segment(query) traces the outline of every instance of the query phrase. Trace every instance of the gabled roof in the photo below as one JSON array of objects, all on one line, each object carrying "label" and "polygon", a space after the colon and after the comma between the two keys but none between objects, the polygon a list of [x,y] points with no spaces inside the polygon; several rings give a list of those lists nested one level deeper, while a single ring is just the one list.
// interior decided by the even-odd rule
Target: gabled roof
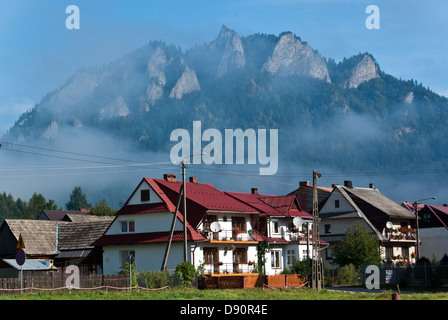
[{"label": "gabled roof", "polygon": [[[208,210],[225,211],[234,211],[252,213],[258,212],[252,207],[227,195],[226,193],[217,189],[212,185],[210,184],[186,182],[186,195],[187,199],[192,201]],[[182,182],[169,182],[163,179],[153,179],[161,186],[177,193],[178,195]]]},{"label": "gabled roof", "polygon": [[[127,245],[134,244],[165,243],[169,242],[169,234],[168,230],[163,232],[139,233],[116,234],[112,235],[105,235],[93,243],[93,245],[97,246],[114,245],[123,244]],[[196,232],[190,232],[193,230],[189,229],[187,231],[187,240],[192,241],[202,241],[206,239],[203,236]],[[183,231],[174,231],[172,241],[177,242],[183,241]]]},{"label": "gabled roof", "polygon": [[[309,185],[309,181],[303,181],[299,183],[299,188],[288,194],[295,195],[299,202],[302,210],[309,213],[312,213],[313,205],[313,185]],[[333,187],[317,186],[318,198],[318,202],[319,206],[327,199],[333,190]]]},{"label": "gabled roof", "polygon": [[76,211],[50,210],[42,210],[42,211],[38,219],[39,220],[61,221],[62,221],[67,217],[65,216],[69,214],[70,216],[79,215],[89,215],[89,211]]},{"label": "gabled roof", "polygon": [[343,188],[357,204],[359,206],[366,204],[377,209],[390,217],[411,219],[414,218],[414,215],[403,207],[380,193],[379,189],[369,188],[351,188],[343,186],[339,188]]},{"label": "gabled roof", "polygon": [[55,254],[56,246],[56,232],[58,224],[70,224],[70,222],[39,220],[17,219],[5,219],[4,224],[6,224],[13,235],[18,240],[21,233],[25,246],[25,251],[27,255],[51,255]]},{"label": "gabled roof", "polygon": [[112,221],[112,219],[105,218],[97,221],[91,222],[75,222],[61,225],[59,232],[58,250],[62,251],[66,250],[70,250],[87,249],[93,248],[92,243],[102,236],[106,229],[108,228]]},{"label": "gabled roof", "polygon": [[[207,213],[222,211],[227,212],[235,212],[245,214],[258,214],[258,211],[251,206],[228,195],[224,192],[217,189],[212,185],[208,184],[192,182],[186,182],[187,216],[188,223],[193,227],[197,227]],[[154,181],[173,203],[177,203],[178,198],[182,182],[176,181],[171,182],[164,179],[149,179]],[[181,201],[180,211],[182,210],[183,206]]]},{"label": "gabled roof", "polygon": [[[156,183],[155,179],[149,178],[144,178],[133,192],[124,205],[115,215],[115,220],[118,216],[127,215],[132,215],[156,213],[175,213],[181,223],[185,222],[183,216],[179,210],[176,212],[176,207],[173,202],[177,202],[177,198],[172,200],[167,195],[160,185]],[[92,243],[93,246],[100,246],[116,244],[137,244],[163,242],[167,242],[169,239],[169,231],[145,233],[112,234],[110,235],[106,234],[107,228],[101,237]],[[149,185],[159,197],[163,202],[136,204],[128,204],[140,186],[144,182],[148,183]],[[203,241],[205,238],[191,226],[191,222],[187,211],[187,239],[193,241]],[[183,231],[179,233],[180,232],[175,231],[173,237],[173,241],[178,241],[179,236],[183,241]]]},{"label": "gabled roof", "polygon": [[272,195],[263,195],[255,193],[225,192],[229,195],[251,206],[259,211],[261,216],[286,216],[293,217],[297,216],[306,217],[311,217],[311,215],[301,210],[300,206],[295,195],[278,196]]},{"label": "gabled roof", "polygon": [[[116,216],[134,214],[158,213],[165,212],[171,212],[169,206],[165,203],[146,203],[148,204],[143,204],[127,205],[123,206],[116,214]],[[175,208],[172,211],[174,212]]]},{"label": "gabled roof", "polygon": [[73,214],[66,214],[66,215],[63,221],[74,222],[72,223],[87,222],[101,222],[109,220],[110,223],[114,218],[114,216],[100,216],[89,214],[85,215]]},{"label": "gabled roof", "polygon": [[[3,233],[9,230],[14,238],[18,240],[21,234],[25,245],[25,251],[27,255],[36,256],[52,256],[58,253],[56,251],[83,249],[92,248],[92,242],[99,238],[108,227],[112,221],[112,217],[98,217],[96,221],[86,222],[76,222],[56,221],[42,220],[20,219],[5,219],[1,229]],[[57,234],[57,226],[60,225],[59,232]],[[56,240],[58,238],[58,246]]]},{"label": "gabled roof", "polygon": [[419,212],[419,217],[422,218],[422,214],[427,211],[428,211],[433,215],[434,219],[434,221],[427,223],[423,219],[421,226],[423,228],[428,227],[432,227],[441,226],[447,229],[448,231],[448,207],[444,206],[424,205],[424,206]]}]

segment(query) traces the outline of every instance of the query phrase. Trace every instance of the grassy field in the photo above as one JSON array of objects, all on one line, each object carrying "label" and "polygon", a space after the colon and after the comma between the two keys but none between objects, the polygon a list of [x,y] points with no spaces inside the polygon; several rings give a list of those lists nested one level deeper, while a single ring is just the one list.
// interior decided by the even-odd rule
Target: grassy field
[{"label": "grassy field", "polygon": [[[256,289],[242,289],[200,290],[193,288],[175,288],[156,291],[135,291],[131,292],[125,291],[74,291],[70,293],[66,292],[48,292],[42,291],[30,294],[30,293],[11,295],[1,295],[0,300],[194,300],[198,301],[203,300],[237,300],[241,301],[262,300],[391,300],[393,291],[383,291],[379,293],[359,293],[335,291],[325,289],[318,291],[308,288],[290,288],[268,289],[254,288]],[[420,292],[422,293],[400,294],[400,300],[448,300],[448,292],[430,293],[432,292]]]}]

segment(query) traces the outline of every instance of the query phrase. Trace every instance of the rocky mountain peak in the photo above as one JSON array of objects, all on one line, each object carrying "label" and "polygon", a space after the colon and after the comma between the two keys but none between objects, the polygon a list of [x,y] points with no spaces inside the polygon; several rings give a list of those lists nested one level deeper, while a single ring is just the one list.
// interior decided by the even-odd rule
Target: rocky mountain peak
[{"label": "rocky mountain peak", "polygon": [[244,50],[241,39],[240,35],[235,31],[230,29],[223,25],[217,39],[210,45],[214,48],[221,47],[223,51],[218,67],[216,75],[220,77],[234,70],[241,68],[245,66],[246,62],[244,54]]},{"label": "rocky mountain peak", "polygon": [[281,35],[275,47],[272,55],[264,65],[263,70],[275,75],[284,76],[298,75],[301,76],[308,76],[314,78],[323,80],[329,83],[331,82],[326,64],[324,60],[321,56],[305,43],[303,43],[300,39],[295,37],[291,32],[286,32]]},{"label": "rocky mountain peak", "polygon": [[170,98],[181,99],[183,95],[197,91],[201,89],[196,75],[194,71],[187,66],[179,79],[176,84],[172,89],[170,93]]},{"label": "rocky mountain peak", "polygon": [[366,53],[362,58],[355,66],[352,71],[351,75],[346,84],[347,88],[357,88],[361,84],[375,78],[379,78],[379,67],[375,62],[371,55]]}]

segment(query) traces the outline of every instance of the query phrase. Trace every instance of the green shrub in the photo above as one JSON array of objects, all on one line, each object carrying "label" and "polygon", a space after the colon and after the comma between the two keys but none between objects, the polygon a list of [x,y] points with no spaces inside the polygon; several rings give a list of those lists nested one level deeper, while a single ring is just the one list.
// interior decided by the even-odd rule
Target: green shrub
[{"label": "green shrub", "polygon": [[360,282],[360,273],[353,264],[348,264],[338,269],[337,279],[337,283],[342,285],[359,284]]},{"label": "green shrub", "polygon": [[176,273],[179,275],[183,285],[184,286],[186,287],[191,286],[195,278],[196,272],[194,265],[188,262],[184,262],[182,263],[177,265],[176,268]]},{"label": "green shrub", "polygon": [[147,288],[154,289],[165,287],[167,286],[174,287],[180,284],[181,282],[178,275],[171,271],[166,270],[162,271],[154,271],[142,272],[139,276],[139,284]]}]

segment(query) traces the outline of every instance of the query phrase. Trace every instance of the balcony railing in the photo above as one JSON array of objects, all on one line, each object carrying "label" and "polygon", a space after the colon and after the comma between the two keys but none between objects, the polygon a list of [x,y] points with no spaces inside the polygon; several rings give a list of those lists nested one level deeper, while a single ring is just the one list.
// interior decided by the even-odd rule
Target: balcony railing
[{"label": "balcony railing", "polygon": [[205,264],[204,267],[204,273],[209,274],[225,274],[246,273],[250,273],[254,272],[255,268],[255,264],[251,263],[216,263],[212,264]]},{"label": "balcony railing", "polygon": [[254,241],[254,240],[249,232],[243,232],[235,230],[222,230],[218,232],[206,231],[205,233],[206,237],[210,240],[229,241]]},{"label": "balcony railing", "polygon": [[416,234],[414,229],[413,228],[401,227],[402,228],[392,229],[392,230],[388,232],[388,239],[391,240],[408,240],[415,241],[416,239]]}]

